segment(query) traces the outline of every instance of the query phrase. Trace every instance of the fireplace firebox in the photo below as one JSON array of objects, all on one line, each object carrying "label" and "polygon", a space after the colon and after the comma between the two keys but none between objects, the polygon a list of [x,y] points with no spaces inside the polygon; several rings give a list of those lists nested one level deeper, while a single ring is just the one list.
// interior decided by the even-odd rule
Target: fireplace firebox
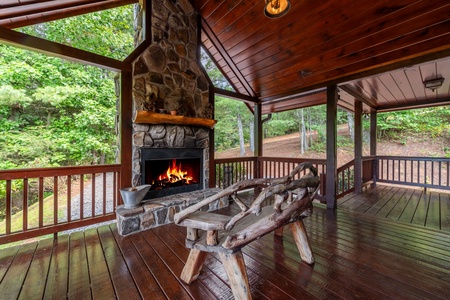
[{"label": "fireplace firebox", "polygon": [[141,163],[142,169],[141,180],[141,184],[152,184],[151,188],[143,199],[151,199],[169,195],[203,189],[203,149],[173,148],[141,148]]}]

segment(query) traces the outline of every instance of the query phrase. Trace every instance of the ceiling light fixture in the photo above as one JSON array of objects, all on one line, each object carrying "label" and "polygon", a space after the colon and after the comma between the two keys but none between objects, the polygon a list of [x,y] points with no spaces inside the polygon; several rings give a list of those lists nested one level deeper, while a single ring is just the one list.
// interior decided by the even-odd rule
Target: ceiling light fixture
[{"label": "ceiling light fixture", "polygon": [[268,18],[277,18],[282,16],[286,14],[289,10],[291,6],[290,1],[291,0],[265,0],[265,4],[264,13]]},{"label": "ceiling light fixture", "polygon": [[435,78],[437,79],[428,80],[423,82],[424,86],[434,92],[437,89],[441,87],[444,81],[444,78]]}]

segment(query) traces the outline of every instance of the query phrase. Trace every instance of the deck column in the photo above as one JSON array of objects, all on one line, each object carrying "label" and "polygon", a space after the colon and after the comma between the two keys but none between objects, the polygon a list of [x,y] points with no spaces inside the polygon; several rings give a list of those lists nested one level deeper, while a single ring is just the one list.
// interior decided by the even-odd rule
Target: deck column
[{"label": "deck column", "polygon": [[354,104],[355,110],[355,114],[354,121],[355,119],[354,133],[355,137],[354,144],[354,155],[355,159],[354,172],[354,179],[355,193],[359,195],[362,191],[362,138],[363,140],[362,131],[362,102],[356,99]]},{"label": "deck column", "polygon": [[[262,104],[258,103],[254,105],[254,157],[258,157],[263,155],[263,138],[262,117]],[[260,174],[259,162],[257,160],[256,162],[256,174],[255,178],[260,178],[262,174]]]},{"label": "deck column", "polygon": [[336,209],[336,189],[337,167],[337,102],[338,98],[337,85],[327,86],[327,105],[326,110],[327,120],[326,137],[327,151],[326,156],[327,160],[326,167],[326,194],[325,196],[328,209]]},{"label": "deck column", "polygon": [[[120,181],[120,188],[131,186],[132,182],[132,156],[132,108],[132,76],[131,72],[126,71],[122,71],[120,79],[121,80],[120,99],[121,97],[119,112],[120,110],[120,162],[121,166]],[[121,198],[117,199],[120,203]]]},{"label": "deck column", "polygon": [[[377,111],[373,110],[370,114],[370,155],[372,156],[376,156],[377,154],[377,134],[376,136],[377,130]],[[376,184],[377,178],[377,171],[378,165],[377,160],[374,161],[373,170],[373,177],[372,175],[373,181],[373,186],[377,185]]]}]

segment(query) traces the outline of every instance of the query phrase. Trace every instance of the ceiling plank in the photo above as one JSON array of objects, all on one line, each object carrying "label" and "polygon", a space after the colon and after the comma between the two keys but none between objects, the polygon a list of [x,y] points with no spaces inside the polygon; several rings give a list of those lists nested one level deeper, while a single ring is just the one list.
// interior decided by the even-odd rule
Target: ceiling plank
[{"label": "ceiling plank", "polygon": [[[450,52],[450,33],[447,28],[450,24],[450,20],[440,27],[428,28],[405,37],[413,44],[395,49],[391,49],[393,44],[399,45],[393,42],[390,47],[387,44],[367,53],[358,53],[357,56],[362,58],[342,64],[336,64],[325,62],[324,71],[313,75],[302,78],[295,74],[281,78],[270,78],[265,85],[261,87],[261,99],[269,99],[275,97],[280,97],[280,91],[284,91],[287,95],[310,89],[318,88],[331,83],[338,83],[393,70],[398,68],[412,65],[435,59],[443,58],[449,56]],[[381,51],[376,57],[375,54],[379,51]],[[303,88],[298,89],[299,85]]]},{"label": "ceiling plank", "polygon": [[[359,61],[377,56],[403,48],[410,47],[419,42],[434,38],[438,38],[442,35],[447,34],[450,27],[450,20],[434,24],[437,21],[432,21],[428,19],[421,23],[417,21],[409,23],[412,27],[408,30],[402,29],[401,25],[398,29],[401,31],[394,30],[387,32],[381,32],[360,40],[356,43],[352,43],[352,48],[348,45],[341,49],[337,48],[331,52],[334,54],[326,53],[319,55],[311,53],[311,56],[305,57],[296,61],[296,63],[287,67],[280,62],[279,67],[281,71],[272,72],[264,76],[259,75],[256,79],[259,82],[267,82],[265,88],[269,89],[276,85],[279,86],[280,81],[291,82],[294,80],[301,80],[305,77],[319,74],[351,64]],[[308,70],[311,74],[302,75],[301,70]],[[430,27],[424,27],[425,23],[432,24]],[[250,84],[252,82],[252,76],[248,76]],[[261,88],[260,94],[265,94]],[[358,38],[355,35],[354,39]]]},{"label": "ceiling plank", "polygon": [[248,95],[254,97],[256,96],[256,94],[252,88],[250,86],[246,80],[239,71],[234,64],[234,63],[215,36],[213,32],[211,30],[206,22],[202,19],[202,25],[201,23],[202,28],[207,36],[226,62],[229,67],[233,70],[234,75],[238,78],[240,82],[244,87]]},{"label": "ceiling plank", "polygon": [[75,16],[99,11],[135,3],[139,2],[139,0],[106,0],[102,1],[96,1],[96,2],[59,9],[46,11],[44,12],[27,15],[22,15],[17,17],[0,20],[0,26],[6,28],[10,29],[22,27],[56,20]]},{"label": "ceiling plank", "polygon": [[91,65],[115,71],[122,71],[122,70],[131,72],[131,64],[125,63],[121,61],[106,57],[93,53],[50,41],[35,37],[11,30],[0,27],[0,41],[8,45],[10,45],[28,50],[40,52],[53,56],[66,59],[73,61]]},{"label": "ceiling plank", "polygon": [[0,5],[0,19],[9,18],[13,18],[19,16],[29,15],[31,14],[40,13],[60,9],[77,6],[84,4],[98,2],[103,0],[60,0],[58,1],[35,2],[27,3],[23,3],[20,5],[14,6],[7,8],[2,8]]}]

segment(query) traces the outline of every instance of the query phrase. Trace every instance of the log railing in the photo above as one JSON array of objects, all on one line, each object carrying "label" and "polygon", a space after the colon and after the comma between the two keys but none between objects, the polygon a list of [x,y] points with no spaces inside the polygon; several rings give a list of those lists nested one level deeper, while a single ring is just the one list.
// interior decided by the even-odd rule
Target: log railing
[{"label": "log railing", "polygon": [[0,215],[0,244],[16,241],[80,227],[115,219],[115,208],[120,198],[118,194],[121,165],[99,165],[95,166],[69,167],[12,170],[0,170],[0,206],[5,215]]},{"label": "log railing", "polygon": [[433,188],[450,190],[450,158],[415,157],[387,156],[377,156],[377,181],[381,182],[423,187],[428,188]]}]

